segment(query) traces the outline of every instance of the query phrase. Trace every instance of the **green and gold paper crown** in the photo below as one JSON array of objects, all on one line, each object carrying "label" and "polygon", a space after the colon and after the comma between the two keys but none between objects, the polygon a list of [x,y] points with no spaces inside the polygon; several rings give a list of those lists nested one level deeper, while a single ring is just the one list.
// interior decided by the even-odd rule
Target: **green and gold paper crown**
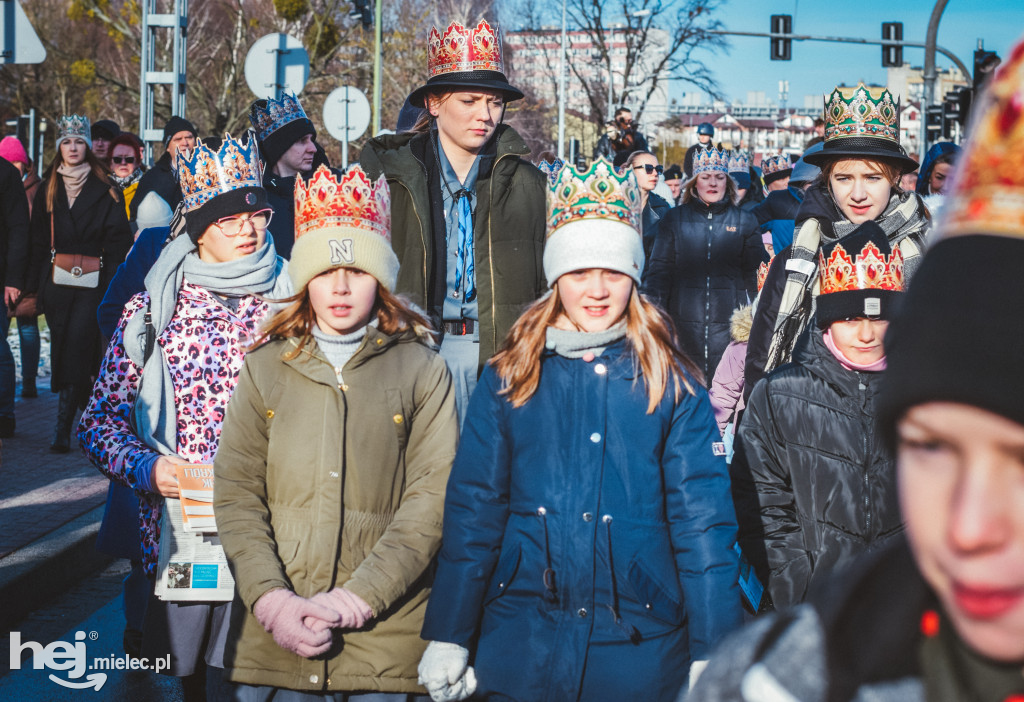
[{"label": "green and gold paper crown", "polygon": [[887,139],[899,144],[899,102],[888,89],[881,87],[869,87],[860,82],[856,87],[836,87],[825,101],[825,141],[847,137],[871,137]]},{"label": "green and gold paper crown", "polygon": [[623,175],[618,174],[611,163],[602,158],[594,162],[587,171],[581,172],[574,166],[568,164],[560,170],[548,194],[547,235],[549,239],[557,229],[567,224],[584,220],[609,220],[626,224],[639,232],[641,228],[640,191],[631,168]]},{"label": "green and gold paper crown", "polygon": [[941,211],[940,221],[937,228],[938,237],[975,234],[991,234],[1024,238],[1024,41],[1020,41],[1000,67],[988,87],[982,94],[973,118],[973,132],[955,168],[952,188]]}]

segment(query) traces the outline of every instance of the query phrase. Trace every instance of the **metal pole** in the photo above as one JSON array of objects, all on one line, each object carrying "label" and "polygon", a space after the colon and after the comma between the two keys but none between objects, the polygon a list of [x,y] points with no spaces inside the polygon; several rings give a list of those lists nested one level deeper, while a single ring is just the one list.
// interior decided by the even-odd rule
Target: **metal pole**
[{"label": "metal pole", "polygon": [[[932,11],[927,31],[925,46],[925,56],[923,78],[924,93],[922,98],[921,151],[921,158],[927,152],[928,146],[927,126],[924,117],[925,109],[934,102],[934,88],[937,75],[935,61],[936,45],[938,26],[948,0],[937,0]],[[970,75],[964,67],[960,67],[966,78]]]},{"label": "metal pole", "polygon": [[558,158],[564,162],[565,158],[565,112],[566,90],[566,78],[565,74],[567,45],[567,21],[566,0],[562,0],[562,12],[561,45],[559,67],[558,125]]},{"label": "metal pole", "polygon": [[345,117],[344,121],[346,132],[346,138],[342,143],[342,171],[348,171],[348,157],[349,143],[347,138],[350,121],[349,118],[349,105],[351,101],[348,92],[348,88],[345,88],[344,103]]},{"label": "metal pole", "polygon": [[[373,76],[372,136],[377,135],[381,130],[381,73],[382,51],[382,7],[381,0],[375,0],[375,27],[374,31],[375,39]],[[347,143],[345,153],[345,160],[347,169]]]}]

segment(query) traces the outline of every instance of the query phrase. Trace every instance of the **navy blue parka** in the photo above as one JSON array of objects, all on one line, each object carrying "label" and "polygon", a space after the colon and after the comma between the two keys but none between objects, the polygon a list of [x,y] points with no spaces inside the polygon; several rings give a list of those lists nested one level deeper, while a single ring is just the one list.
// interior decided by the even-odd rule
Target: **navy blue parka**
[{"label": "navy blue parka", "polygon": [[716,454],[720,439],[706,391],[699,386],[676,401],[671,386],[653,414],[647,415],[648,396],[625,340],[613,344],[592,362],[544,353],[540,388],[518,409],[499,393],[501,383],[492,366],[487,365],[472,400],[447,490],[442,549],[423,631],[424,639],[456,643],[470,649],[481,693],[490,699],[530,701],[673,700],[686,680],[690,659],[706,659],[717,642],[741,622],[735,518],[725,460]]}]

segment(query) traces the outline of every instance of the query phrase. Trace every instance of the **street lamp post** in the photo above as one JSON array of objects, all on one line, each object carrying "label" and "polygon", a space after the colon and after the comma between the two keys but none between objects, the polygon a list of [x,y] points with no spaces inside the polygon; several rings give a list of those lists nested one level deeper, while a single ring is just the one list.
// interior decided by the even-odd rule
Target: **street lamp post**
[{"label": "street lamp post", "polygon": [[562,0],[562,15],[561,42],[559,66],[558,126],[558,158],[564,162],[565,158],[565,112],[566,90],[566,63],[567,41],[567,13],[566,6],[567,0]]}]

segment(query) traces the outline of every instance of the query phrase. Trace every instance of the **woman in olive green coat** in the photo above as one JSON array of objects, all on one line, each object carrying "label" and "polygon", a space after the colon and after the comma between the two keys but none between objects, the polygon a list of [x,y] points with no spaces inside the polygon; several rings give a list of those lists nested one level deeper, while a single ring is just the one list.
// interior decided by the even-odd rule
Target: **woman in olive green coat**
[{"label": "woman in olive green coat", "polygon": [[[416,666],[426,644],[419,635],[430,587],[429,567],[439,548],[444,495],[458,433],[450,372],[429,343],[428,322],[391,293],[399,265],[388,240],[385,180],[372,184],[357,167],[339,179],[324,167],[296,189],[297,237],[288,272],[298,293],[264,330],[271,340],[248,355],[228,410],[215,463],[214,503],[219,532],[236,581],[237,595],[225,657],[226,676],[253,699],[289,700],[293,690],[326,694],[393,693],[396,701],[424,691],[417,683]],[[355,190],[361,191],[345,207],[366,207],[345,225],[329,219],[333,199]]]}]

